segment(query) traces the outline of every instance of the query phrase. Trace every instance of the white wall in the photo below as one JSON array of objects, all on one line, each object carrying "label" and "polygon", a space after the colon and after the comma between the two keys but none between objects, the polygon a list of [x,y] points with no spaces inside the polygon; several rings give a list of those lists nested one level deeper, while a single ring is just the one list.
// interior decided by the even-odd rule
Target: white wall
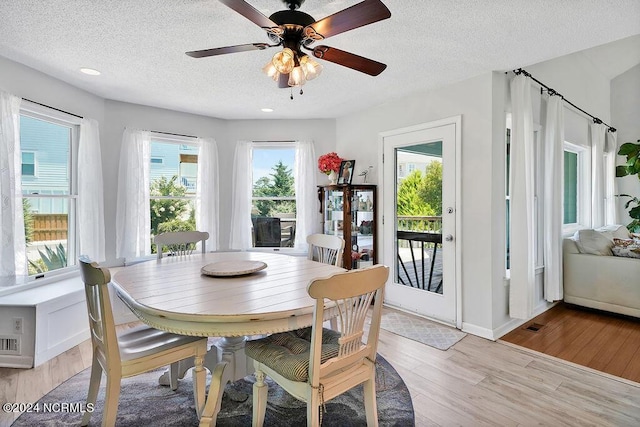
[{"label": "white wall", "polygon": [[[618,146],[626,142],[636,143],[640,138],[640,64],[636,66],[615,78],[611,81],[611,116],[612,124],[617,130]],[[640,181],[637,176],[629,176],[622,178],[617,178],[618,194],[629,194],[636,197],[640,197]],[[618,204],[618,215],[622,224],[627,224],[632,220],[623,206],[629,198],[622,198]],[[622,164],[626,161],[626,157],[618,156],[616,164]]]},{"label": "white wall", "polygon": [[[457,208],[462,210],[462,227],[457,232],[458,242],[462,242],[462,323],[470,330],[498,337],[517,324],[508,315],[508,287],[504,286],[505,230],[504,195],[505,187],[504,117],[508,107],[508,76],[497,71],[426,93],[418,94],[337,119],[337,153],[343,157],[356,159],[357,171],[369,165],[376,165],[370,181],[381,185],[380,173],[377,169],[379,152],[376,141],[381,132],[462,114],[462,202]],[[575,104],[606,122],[611,123],[610,86],[609,79],[597,69],[584,54],[577,53],[541,63],[523,67],[539,80],[558,91]],[[586,142],[590,119],[568,106],[566,112],[566,140]],[[535,306],[541,311],[547,307],[542,297],[542,283],[538,279]],[[535,121],[539,123],[544,106],[539,96],[534,96]],[[633,118],[638,118],[637,97],[627,102],[636,103]]]},{"label": "white wall", "polygon": [[17,96],[48,105],[78,115],[95,119],[102,124],[104,116],[104,100],[98,97],[45,74],[0,56],[0,89]]},{"label": "white wall", "polygon": [[[496,208],[492,204],[492,190],[494,167],[500,168],[504,165],[494,165],[492,131],[492,106],[493,76],[491,72],[483,75],[439,89],[390,102],[337,120],[337,151],[340,156],[356,160],[356,173],[368,165],[375,165],[370,182],[382,187],[378,166],[378,133],[455,116],[462,115],[462,192],[461,206],[455,207],[462,212],[462,229],[456,231],[458,243],[462,245],[462,321],[470,327],[491,330],[492,326],[492,284],[495,279],[490,248],[494,233],[504,232],[493,228],[492,216]],[[387,195],[381,203],[389,203]],[[383,260],[385,264],[394,260]],[[504,136],[499,143],[504,144]],[[501,206],[505,205],[503,196]]]}]

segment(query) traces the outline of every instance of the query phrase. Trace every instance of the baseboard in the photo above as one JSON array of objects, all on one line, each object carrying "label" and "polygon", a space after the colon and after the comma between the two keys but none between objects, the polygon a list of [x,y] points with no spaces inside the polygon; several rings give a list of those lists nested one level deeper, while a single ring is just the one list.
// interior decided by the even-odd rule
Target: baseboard
[{"label": "baseboard", "polygon": [[494,341],[493,331],[489,329],[465,322],[462,322],[462,331],[474,335],[487,339]]}]

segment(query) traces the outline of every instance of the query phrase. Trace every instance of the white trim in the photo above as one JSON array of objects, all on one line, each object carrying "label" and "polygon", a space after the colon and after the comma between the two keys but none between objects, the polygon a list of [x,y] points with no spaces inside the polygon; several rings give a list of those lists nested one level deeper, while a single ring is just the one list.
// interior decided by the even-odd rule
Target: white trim
[{"label": "white trim", "polygon": [[[462,321],[462,275],[461,271],[462,247],[463,238],[461,234],[462,226],[462,200],[461,187],[462,183],[461,170],[462,172],[461,163],[462,115],[457,115],[429,122],[402,128],[385,131],[378,133],[378,170],[382,171],[379,179],[382,183],[384,172],[384,141],[385,137],[395,136],[408,133],[440,127],[454,124],[455,128],[455,160],[456,178],[455,189],[456,193],[455,220],[456,243],[455,252],[455,273],[456,313],[455,324],[458,329],[462,329],[464,325]],[[379,226],[379,230],[383,230],[384,224],[384,209],[379,209],[377,215],[377,219]],[[384,243],[384,231],[379,233],[378,251],[383,253]],[[380,185],[378,191],[378,197],[384,202],[384,186]],[[392,161],[392,159],[387,159],[387,161]],[[393,279],[389,279],[389,283]]]}]

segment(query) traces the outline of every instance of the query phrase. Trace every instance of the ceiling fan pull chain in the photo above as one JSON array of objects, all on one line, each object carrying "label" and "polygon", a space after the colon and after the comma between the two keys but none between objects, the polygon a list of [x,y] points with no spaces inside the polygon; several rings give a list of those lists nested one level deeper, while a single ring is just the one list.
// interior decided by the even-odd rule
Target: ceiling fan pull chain
[{"label": "ceiling fan pull chain", "polygon": [[294,99],[293,92],[293,87],[291,87],[290,90],[290,99],[292,100]]}]

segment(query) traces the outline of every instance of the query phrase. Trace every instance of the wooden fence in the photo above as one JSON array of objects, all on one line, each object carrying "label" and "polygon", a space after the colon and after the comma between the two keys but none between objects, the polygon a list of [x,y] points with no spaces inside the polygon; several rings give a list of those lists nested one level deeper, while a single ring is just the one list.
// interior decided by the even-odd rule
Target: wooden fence
[{"label": "wooden fence", "polygon": [[32,242],[55,240],[66,240],[68,236],[68,214],[32,214],[33,218],[33,235]]}]

